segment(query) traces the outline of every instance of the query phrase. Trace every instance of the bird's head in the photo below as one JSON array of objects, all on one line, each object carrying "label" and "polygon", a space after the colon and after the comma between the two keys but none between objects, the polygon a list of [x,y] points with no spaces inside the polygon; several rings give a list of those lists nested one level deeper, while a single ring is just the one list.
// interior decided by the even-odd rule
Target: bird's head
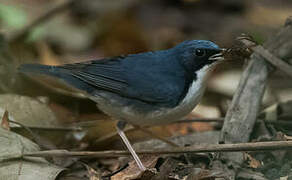
[{"label": "bird's head", "polygon": [[214,66],[218,62],[224,59],[223,56],[223,49],[214,43],[210,41],[202,40],[192,40],[188,41],[185,41],[174,47],[174,50],[179,53],[179,58],[182,64],[189,74],[190,73],[191,73],[195,75],[196,73],[197,72],[203,68],[207,67],[208,68]]}]

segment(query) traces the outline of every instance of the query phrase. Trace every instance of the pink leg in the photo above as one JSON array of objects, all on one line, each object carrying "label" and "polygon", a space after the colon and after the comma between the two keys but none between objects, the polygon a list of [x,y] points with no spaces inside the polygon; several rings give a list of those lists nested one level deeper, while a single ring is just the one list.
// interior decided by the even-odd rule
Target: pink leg
[{"label": "pink leg", "polygon": [[122,121],[118,121],[117,126],[116,124],[117,131],[120,136],[122,139],[124,143],[127,147],[132,156],[137,164],[141,171],[145,171],[146,169],[142,163],[140,159],[133,148],[128,139],[123,131],[124,127],[125,127],[126,123]]}]

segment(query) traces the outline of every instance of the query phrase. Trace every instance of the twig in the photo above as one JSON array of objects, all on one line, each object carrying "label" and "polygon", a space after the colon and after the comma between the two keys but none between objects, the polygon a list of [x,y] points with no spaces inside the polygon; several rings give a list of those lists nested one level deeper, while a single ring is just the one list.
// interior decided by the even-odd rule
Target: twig
[{"label": "twig", "polygon": [[[193,123],[197,122],[214,123],[218,123],[222,125],[223,125],[224,121],[224,117],[221,117],[217,118],[201,118],[189,119],[179,120],[171,123]],[[292,122],[291,122],[287,120],[275,120],[271,121],[272,120],[268,121],[263,121],[268,124],[279,125],[283,126],[292,127]],[[95,144],[102,142],[107,141],[107,140],[112,138],[118,135],[116,131],[114,131],[114,132],[107,134],[101,137],[94,141]],[[138,129],[133,127],[129,127],[123,131],[128,133],[130,132],[137,131]],[[261,123],[261,121],[256,121],[256,123]],[[149,128],[147,127],[142,127],[145,128]]]},{"label": "twig", "polygon": [[[221,117],[217,118],[202,118],[190,119],[180,120],[173,123],[189,123],[200,122],[213,123],[217,123],[221,124],[224,123],[224,117]],[[288,120],[276,119],[278,120],[270,120],[266,121],[264,120],[263,119],[264,123],[276,125],[287,126],[292,126],[292,122]],[[258,119],[256,122],[257,123],[261,123],[261,120]]]},{"label": "twig", "polygon": [[[27,127],[22,126],[18,123],[10,120],[11,123],[14,123],[19,125],[19,128],[18,126],[14,126],[10,127],[12,130],[17,129],[25,129],[30,131],[30,135],[31,134],[33,133],[31,131],[37,130],[42,131],[81,131],[84,129],[82,126],[78,127],[51,127],[31,126],[25,126]],[[224,122],[224,117],[221,117],[217,118],[204,118],[188,119],[180,120],[172,123],[192,123],[199,122],[212,123],[216,123],[223,124]],[[265,123],[270,124],[276,125],[287,126],[291,127],[292,126],[292,122],[285,120],[276,120],[272,121],[264,121]],[[108,134],[97,139],[95,142],[96,143],[102,142],[114,137],[117,135],[117,132],[113,132],[113,133]],[[138,129],[131,127],[130,127],[126,129],[125,132],[129,132],[138,130]],[[260,121],[256,121],[256,123],[261,123]]]},{"label": "twig", "polygon": [[22,128],[29,132],[29,133],[34,141],[36,143],[43,149],[45,150],[54,149],[57,147],[50,142],[46,141],[42,138],[42,137],[35,133],[28,127],[25,125],[21,124],[21,123],[9,120],[10,123],[13,123],[18,125]]},{"label": "twig", "polygon": [[43,23],[56,15],[69,7],[77,0],[68,0],[61,4],[60,4],[53,8],[49,10],[42,15],[34,21],[27,25],[25,27],[14,34],[11,35],[8,39],[9,42],[14,41],[21,38],[26,36],[29,32],[37,26]]},{"label": "twig", "polygon": [[21,123],[10,120],[8,120],[9,122],[15,124],[19,125],[19,126],[27,131],[32,137],[35,142],[38,142],[39,137],[38,139],[37,136],[33,131],[32,133],[31,129]]},{"label": "twig", "polygon": [[[95,144],[102,142],[103,142],[116,136],[117,135],[118,135],[117,131],[114,131],[114,132],[107,134],[95,140],[94,143]],[[133,127],[126,127],[124,131],[125,132],[131,132],[137,130]]]},{"label": "twig", "polygon": [[[49,127],[33,126],[25,126],[28,128],[32,130],[37,130],[52,131],[81,131],[84,129],[81,127]],[[11,127],[11,129],[21,129],[24,127],[13,126],[15,127]]]},{"label": "twig", "polygon": [[279,58],[275,56],[266,49],[263,47],[259,45],[256,46],[255,47],[253,42],[247,39],[241,39],[241,42],[245,44],[248,47],[253,50],[253,51],[261,56],[266,60],[284,72],[291,77],[292,77],[292,66],[290,65],[286,62]]},{"label": "twig", "polygon": [[180,146],[171,141],[166,138],[154,133],[147,129],[139,126],[133,125],[132,125],[133,127],[145,133],[146,134],[147,134],[154,138],[161,140],[161,141],[166,143],[173,147],[178,147]]},{"label": "twig", "polygon": [[224,121],[224,117],[221,117],[217,118],[201,118],[187,119],[179,120],[172,123],[187,123],[200,122],[204,122],[209,123],[213,122],[218,123],[223,123]]},{"label": "twig", "polygon": [[[215,119],[209,118],[195,118],[197,119],[193,119],[187,120],[189,119],[183,120],[179,120],[175,122],[171,122],[174,123],[184,123],[201,122],[212,122],[223,123],[224,118],[213,118]],[[139,130],[143,131],[146,133],[150,135],[155,138],[157,138],[157,136],[155,135],[153,136],[153,133],[148,131],[147,129],[146,130],[147,132],[145,132],[145,129],[146,128],[150,128],[146,126],[146,127],[140,128],[140,129],[136,127],[128,127],[123,131],[128,133]],[[95,144],[102,142],[103,142],[114,137],[118,135],[118,134],[115,130],[114,132],[107,134],[106,135],[99,138],[94,141]],[[171,142],[167,142],[165,141],[169,141],[167,139],[162,137],[164,142],[168,143],[166,144],[172,144],[170,145],[176,147],[177,145]],[[94,123],[94,121],[90,121],[90,123]],[[159,126],[161,125],[156,125]],[[292,126],[292,123],[291,124]]]},{"label": "twig", "polygon": [[[221,152],[230,152],[253,151],[264,151],[285,150],[292,149],[292,141],[273,141],[269,142],[264,142],[248,143],[226,144],[211,144],[199,145],[188,147],[182,147],[169,149],[155,150],[151,150],[135,151],[139,154],[181,154],[186,153]],[[52,150],[48,151],[42,151],[30,153],[26,153],[18,155],[19,159],[21,157],[73,157],[90,158],[94,157],[98,158],[113,157],[127,156],[131,154],[127,151],[85,151],[75,152],[64,150]]]}]

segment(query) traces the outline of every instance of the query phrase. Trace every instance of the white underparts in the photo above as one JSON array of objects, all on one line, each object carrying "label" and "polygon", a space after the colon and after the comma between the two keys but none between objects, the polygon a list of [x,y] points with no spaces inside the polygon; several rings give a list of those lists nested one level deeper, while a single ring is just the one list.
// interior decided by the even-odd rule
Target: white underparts
[{"label": "white underparts", "polygon": [[196,73],[197,77],[192,83],[186,95],[182,101],[176,107],[172,108],[161,108],[157,110],[150,112],[146,113],[136,112],[135,109],[130,106],[119,107],[114,105],[114,101],[112,100],[110,101],[102,100],[99,98],[95,97],[91,98],[98,103],[98,107],[107,114],[116,119],[121,120],[121,119],[130,123],[140,125],[166,124],[170,122],[178,120],[182,118],[191,112],[199,102],[202,96],[205,89],[205,85],[206,79],[208,75],[207,75],[211,67],[205,66]]}]

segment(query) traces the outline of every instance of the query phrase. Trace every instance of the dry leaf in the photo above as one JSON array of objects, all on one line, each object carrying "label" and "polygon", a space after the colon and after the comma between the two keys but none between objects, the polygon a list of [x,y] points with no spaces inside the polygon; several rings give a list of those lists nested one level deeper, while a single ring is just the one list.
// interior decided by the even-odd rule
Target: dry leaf
[{"label": "dry leaf", "polygon": [[15,179],[24,180],[40,179],[45,180],[54,180],[61,171],[63,171],[63,168],[58,167],[49,163],[43,158],[31,157],[27,157],[22,159],[18,159],[12,158],[19,156],[24,153],[29,153],[39,151],[40,149],[36,144],[25,138],[13,132],[0,128],[0,163],[1,161],[0,172],[1,176],[0,179],[11,180],[17,180]]},{"label": "dry leaf", "polygon": [[261,162],[257,160],[250,155],[246,153],[247,154],[245,154],[247,159],[249,162],[249,167],[257,169],[256,168],[262,167],[261,166]]},{"label": "dry leaf", "polygon": [[[53,112],[48,105],[36,99],[30,97],[12,94],[2,94],[0,97],[0,119],[2,114],[6,109],[9,113],[9,120],[17,122],[27,127],[45,127],[49,128],[60,127],[59,121]],[[62,143],[65,139],[59,138],[66,132],[58,131],[39,131],[39,135],[44,138],[48,139],[56,144]],[[31,136],[31,135],[26,133],[28,132],[21,129],[16,132],[22,133],[20,134]],[[10,127],[14,127],[19,126],[12,123]]]},{"label": "dry leaf", "polygon": [[[149,177],[155,175],[155,171],[154,170],[152,171],[156,164],[158,159],[158,157],[156,156],[144,155],[146,156],[140,156],[140,158],[143,164],[147,169],[146,171],[142,172],[138,167],[135,161],[134,160],[130,162],[128,167],[126,169],[115,175],[110,179],[114,180],[132,180],[140,178],[143,179],[143,178],[150,179]],[[149,170],[150,169],[152,170]]]},{"label": "dry leaf", "polygon": [[52,110],[48,107],[48,105],[30,97],[17,95],[13,94],[3,94],[1,95],[0,96],[0,109],[4,109],[8,111],[9,111],[9,119],[16,121],[28,126],[38,126],[47,127],[58,126],[59,124],[57,119],[55,115]]}]

